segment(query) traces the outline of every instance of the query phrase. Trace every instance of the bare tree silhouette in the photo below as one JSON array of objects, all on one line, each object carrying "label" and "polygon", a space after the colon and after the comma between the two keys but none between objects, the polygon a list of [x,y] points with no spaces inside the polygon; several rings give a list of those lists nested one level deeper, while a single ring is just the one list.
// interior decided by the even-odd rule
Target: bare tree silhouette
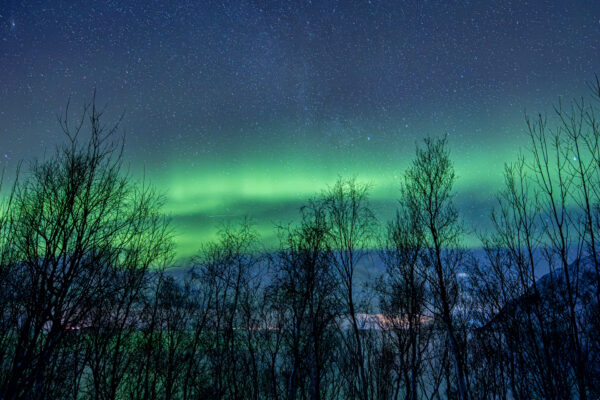
[{"label": "bare tree silhouette", "polygon": [[[119,300],[119,306],[129,306],[149,268],[164,266],[171,254],[170,233],[166,220],[160,213],[161,198],[145,185],[135,185],[130,177],[122,175],[122,144],[114,140],[118,124],[108,128],[100,122],[102,115],[93,102],[85,108],[80,121],[73,127],[69,122],[68,108],[60,122],[67,141],[50,159],[32,164],[26,180],[17,183],[10,209],[5,216],[5,223],[10,233],[4,245],[9,254],[3,259],[4,289],[13,296],[2,305],[7,344],[2,360],[3,372],[0,378],[0,397],[5,399],[69,397],[77,393],[79,380],[84,372],[85,341],[82,336],[73,335],[72,331],[92,327],[93,315],[115,297],[115,292],[128,300]],[[115,319],[128,320],[121,307]],[[84,140],[82,131],[87,126],[90,130],[88,139]],[[115,309],[103,310],[110,314]]]}]

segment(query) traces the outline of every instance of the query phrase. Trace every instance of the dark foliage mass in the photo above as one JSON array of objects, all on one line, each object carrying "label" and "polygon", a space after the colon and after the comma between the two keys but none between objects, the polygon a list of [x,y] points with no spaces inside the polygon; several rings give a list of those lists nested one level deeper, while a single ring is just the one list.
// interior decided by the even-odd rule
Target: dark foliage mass
[{"label": "dark foliage mass", "polygon": [[[92,102],[77,125],[71,125],[67,114],[60,120],[67,142],[45,161],[34,163],[18,178],[0,208],[0,399],[443,399],[600,399],[600,125],[597,119],[600,84],[595,85],[592,103],[580,101],[558,106],[550,123],[540,116],[527,121],[531,145],[517,161],[506,165],[504,188],[497,194],[497,206],[491,215],[493,230],[480,234],[483,252],[466,249],[462,241],[466,229],[453,202],[455,173],[445,139],[428,139],[417,148],[415,157],[402,178],[397,212],[393,220],[380,225],[369,204],[370,185],[343,178],[301,208],[298,223],[278,227],[279,249],[265,252],[249,220],[222,228],[217,241],[203,245],[192,266],[181,277],[169,271],[173,250],[168,220],[161,213],[162,197],[123,172],[117,129],[100,123],[101,114]],[[365,283],[359,271],[374,263],[385,266],[381,276]]]}]

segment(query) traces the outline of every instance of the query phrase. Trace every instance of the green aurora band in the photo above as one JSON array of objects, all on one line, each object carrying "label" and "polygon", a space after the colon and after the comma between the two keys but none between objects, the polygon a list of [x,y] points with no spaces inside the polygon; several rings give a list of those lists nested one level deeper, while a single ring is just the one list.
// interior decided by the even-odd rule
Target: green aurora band
[{"label": "green aurora band", "polygon": [[476,233],[488,229],[495,195],[503,184],[503,164],[516,160],[520,150],[528,144],[524,114],[546,113],[551,121],[553,103],[591,94],[586,82],[592,81],[600,63],[599,1],[537,2],[335,2],[131,2],[114,1],[96,3],[94,12],[73,2],[3,2],[0,8],[0,170],[5,171],[3,191],[8,191],[19,162],[24,161],[21,175],[26,175],[28,162],[50,156],[65,138],[55,120],[69,100],[74,120],[97,87],[97,105],[107,109],[102,120],[109,126],[125,112],[120,128],[126,135],[123,169],[138,181],[150,182],[165,198],[165,212],[170,216],[176,243],[176,257],[183,263],[200,249],[203,242],[215,239],[219,226],[247,217],[253,221],[266,249],[277,248],[277,225],[296,222],[301,205],[343,176],[372,184],[371,202],[381,224],[393,217],[402,177],[423,138],[446,135],[456,171],[456,203],[467,230],[465,246],[480,247]]},{"label": "green aurora band", "polygon": [[[286,154],[285,147],[257,150],[255,146],[239,146],[253,151],[245,151],[248,155],[229,150],[219,158],[206,157],[201,161],[193,163],[185,159],[179,162],[168,161],[164,170],[151,172],[152,181],[166,197],[165,210],[172,219],[175,235],[177,254],[181,260],[197,254],[203,242],[215,240],[219,229],[223,224],[234,223],[247,216],[253,222],[265,247],[271,249],[277,246],[277,225],[297,221],[300,207],[310,198],[320,193],[335,182],[338,177],[356,177],[357,181],[371,184],[371,203],[379,220],[383,223],[391,218],[395,212],[402,174],[414,156],[415,145],[421,142],[408,135],[408,139],[399,138],[395,143],[377,143],[371,138],[361,145],[348,146],[341,148],[326,146],[303,150],[298,148]],[[511,130],[518,139],[469,144],[464,138],[450,134],[449,144],[456,171],[456,201],[468,231],[465,240],[466,246],[477,246],[476,231],[486,228],[495,195],[503,181],[503,164],[515,160],[520,146],[527,144],[522,123]],[[488,135],[493,138],[499,135]]]}]

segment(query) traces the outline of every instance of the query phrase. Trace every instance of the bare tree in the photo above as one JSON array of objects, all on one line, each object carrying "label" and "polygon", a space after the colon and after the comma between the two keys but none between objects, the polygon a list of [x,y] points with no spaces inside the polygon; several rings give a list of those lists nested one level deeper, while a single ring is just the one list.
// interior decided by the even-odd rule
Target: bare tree
[{"label": "bare tree", "polygon": [[427,297],[426,278],[419,263],[423,245],[423,233],[420,226],[408,209],[404,208],[397,211],[396,218],[388,224],[385,238],[381,246],[381,257],[386,267],[385,276],[378,288],[380,295],[380,306],[384,319],[382,328],[383,332],[391,336],[389,340],[394,351],[394,361],[397,375],[396,392],[392,398],[397,398],[399,389],[403,388],[406,400],[415,400],[419,398],[419,388],[422,384],[425,357],[428,350],[431,330],[428,323],[430,316],[426,312]]},{"label": "bare tree", "polygon": [[371,249],[374,243],[377,222],[369,204],[369,185],[359,183],[354,178],[346,180],[339,178],[335,184],[324,193],[323,198],[330,230],[328,234],[334,256],[334,264],[341,283],[341,298],[345,307],[343,314],[350,323],[348,334],[343,334],[347,353],[350,358],[349,363],[352,369],[349,395],[366,400],[372,398],[371,387],[371,381],[368,375],[370,371],[367,364],[368,359],[357,315],[362,299],[356,281],[356,270],[361,260],[367,256],[367,251]]},{"label": "bare tree", "polygon": [[[121,173],[122,146],[113,140],[119,124],[109,128],[100,123],[101,114],[93,103],[84,109],[81,120],[72,128],[67,111],[60,122],[67,141],[49,160],[33,163],[26,179],[16,185],[13,201],[8,213],[10,257],[4,260],[3,267],[8,271],[4,289],[13,294],[11,305],[15,311],[10,322],[10,338],[4,358],[0,395],[3,399],[74,397],[77,393],[77,383],[83,371],[83,363],[78,357],[83,356],[82,335],[76,336],[72,332],[88,326],[96,309],[113,290],[119,290],[112,279],[117,273],[141,275],[152,266],[163,266],[171,251],[169,227],[159,211],[161,200],[150,188],[134,184],[131,178]],[[82,130],[87,125],[90,130],[88,140],[84,140]]]},{"label": "bare tree", "polygon": [[[9,192],[7,198],[4,197],[0,198],[0,382],[6,381],[11,359],[11,349],[13,337],[13,327],[18,319],[19,313],[14,301],[13,300],[13,294],[10,290],[11,275],[12,271],[11,254],[12,247],[10,243],[12,235],[11,233],[10,212],[14,192],[14,188]],[[2,193],[4,179],[4,170],[0,182],[0,193]]]},{"label": "bare tree", "polygon": [[254,287],[253,282],[261,277],[258,273],[259,261],[257,250],[257,234],[248,221],[243,221],[238,227],[224,226],[220,233],[218,241],[206,244],[194,267],[193,273],[211,293],[206,331],[208,335],[205,349],[211,382],[210,397],[220,399],[237,399],[251,391],[247,377],[254,375],[252,367],[244,363],[248,349],[242,346],[244,334],[239,331],[254,329],[246,323],[253,323],[253,319],[244,314],[250,294]]},{"label": "bare tree", "polygon": [[305,398],[301,393],[307,393],[310,400],[319,400],[335,386],[332,377],[328,372],[333,360],[333,346],[335,342],[336,331],[333,326],[338,314],[336,291],[337,284],[333,267],[333,255],[329,241],[329,227],[326,215],[326,210],[321,202],[313,200],[302,211],[302,220],[299,227],[280,227],[281,248],[273,262],[275,263],[274,280],[271,286],[272,300],[277,302],[283,311],[285,337],[285,347],[288,353],[287,399]]},{"label": "bare tree", "polygon": [[[594,327],[594,321],[600,320],[600,246],[598,242],[600,222],[600,125],[598,118],[600,95],[600,81],[597,76],[590,88],[593,94],[588,102],[585,98],[574,100],[566,107],[560,102],[554,110],[559,122],[554,134],[560,141],[562,157],[565,161],[564,170],[568,184],[567,191],[568,198],[567,203],[569,222],[573,224],[575,238],[568,246],[579,248],[580,255],[576,259],[574,267],[564,269],[563,274],[572,328],[571,342],[574,347],[574,362],[580,398],[595,397],[600,394],[600,381],[597,377],[600,372],[600,342],[595,334],[589,335],[590,329],[597,332],[598,324]],[[583,304],[585,312],[577,312]],[[587,283],[581,285],[581,280]]]},{"label": "bare tree", "polygon": [[[523,157],[517,163],[507,165],[505,175],[505,189],[498,195],[498,206],[492,215],[493,233],[482,237],[487,261],[471,268],[471,279],[479,317],[482,327],[475,332],[481,348],[486,350],[479,364],[478,379],[491,379],[492,374],[499,376],[504,375],[503,382],[493,382],[498,392],[519,397],[571,398],[573,385],[571,372],[569,330],[568,308],[563,300],[565,293],[560,271],[551,262],[548,266],[549,255],[556,254],[548,244],[546,226],[548,219],[541,198],[545,195],[540,191],[534,170],[529,168]],[[539,274],[545,268],[549,268],[551,272],[539,281]],[[487,388],[491,386],[489,382],[481,385]]]},{"label": "bare tree", "polygon": [[446,145],[446,139],[431,139],[427,138],[423,148],[417,147],[416,158],[406,172],[402,184],[402,196],[407,208],[414,217],[414,221],[422,230],[423,250],[420,257],[432,296],[432,310],[440,321],[447,337],[454,363],[459,396],[463,400],[469,397],[467,382],[466,359],[463,345],[458,335],[454,312],[454,308],[458,300],[458,291],[457,274],[461,265],[463,252],[459,244],[462,230],[457,211],[453,203],[453,188],[455,173]]},{"label": "bare tree", "polygon": [[596,118],[600,84],[596,79],[592,103],[576,99],[566,108],[561,102],[555,109],[556,120],[549,121],[540,115],[527,121],[530,143],[527,153],[517,162],[506,167],[505,189],[499,194],[497,207],[492,216],[494,232],[483,239],[488,262],[473,270],[473,285],[476,289],[480,313],[484,325],[477,334],[487,351],[481,364],[492,365],[505,375],[505,383],[496,384],[499,391],[516,397],[579,398],[598,397],[598,349],[595,331],[600,296],[597,239],[599,195],[597,190],[600,174],[598,159],[600,132]]},{"label": "bare tree", "polygon": [[[139,369],[130,377],[135,381],[128,382],[129,389],[123,397],[146,399],[178,399],[185,398],[191,389],[186,385],[195,386],[189,379],[189,375],[198,371],[193,368],[194,364],[191,359],[195,357],[201,358],[201,354],[192,351],[196,346],[196,328],[195,323],[196,312],[201,312],[202,303],[198,303],[192,287],[186,282],[179,282],[171,276],[165,274],[161,274],[156,277],[156,285],[155,289],[148,298],[148,306],[145,310],[139,328],[143,335],[138,346],[130,344],[126,347],[138,355]],[[202,379],[203,375],[199,374],[198,379]]]}]

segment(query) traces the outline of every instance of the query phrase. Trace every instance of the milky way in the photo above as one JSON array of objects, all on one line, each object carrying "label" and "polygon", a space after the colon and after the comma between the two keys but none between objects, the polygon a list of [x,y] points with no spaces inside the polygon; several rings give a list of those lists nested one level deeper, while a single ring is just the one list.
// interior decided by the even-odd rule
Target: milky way
[{"label": "milky way", "polygon": [[55,119],[70,97],[75,111],[97,88],[98,103],[107,104],[105,118],[112,121],[125,111],[122,127],[127,136],[125,161],[134,176],[143,174],[167,197],[166,211],[172,215],[180,256],[194,253],[202,240],[212,237],[219,223],[247,215],[253,217],[266,242],[273,241],[273,224],[292,220],[303,201],[333,183],[337,176],[354,176],[373,185],[372,200],[382,220],[391,215],[398,192],[399,178],[413,155],[415,143],[427,136],[447,135],[457,171],[457,202],[470,226],[484,226],[501,180],[503,163],[514,159],[526,143],[524,113],[549,112],[560,96],[570,98],[587,94],[586,84],[600,69],[600,3],[596,1],[404,1],[372,1],[282,2],[118,2],[37,2],[3,1],[0,7],[0,158],[9,172],[21,161],[43,156],[62,139]]}]

